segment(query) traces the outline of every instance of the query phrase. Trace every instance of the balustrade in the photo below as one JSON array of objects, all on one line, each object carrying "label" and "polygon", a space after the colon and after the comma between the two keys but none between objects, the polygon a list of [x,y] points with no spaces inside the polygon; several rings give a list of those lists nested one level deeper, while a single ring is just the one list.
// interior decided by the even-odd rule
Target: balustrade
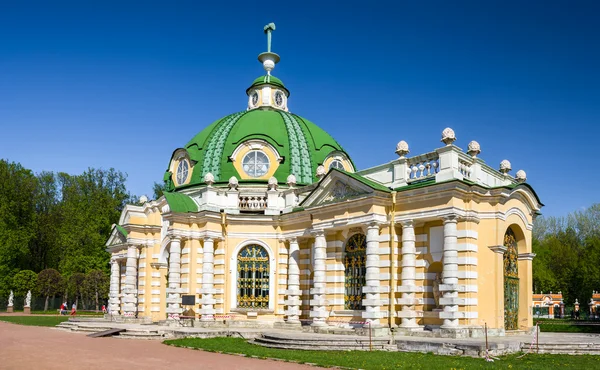
[{"label": "balustrade", "polygon": [[408,159],[407,172],[407,177],[408,181],[420,180],[435,176],[435,174],[439,172],[439,159],[436,153],[428,153],[420,156],[414,157]]},{"label": "balustrade", "polygon": [[464,177],[465,178],[470,178],[472,172],[471,163],[468,161],[461,159],[459,159],[459,171]]},{"label": "balustrade", "polygon": [[267,208],[267,196],[251,196],[239,195],[239,202],[238,206],[240,210],[263,210]]}]

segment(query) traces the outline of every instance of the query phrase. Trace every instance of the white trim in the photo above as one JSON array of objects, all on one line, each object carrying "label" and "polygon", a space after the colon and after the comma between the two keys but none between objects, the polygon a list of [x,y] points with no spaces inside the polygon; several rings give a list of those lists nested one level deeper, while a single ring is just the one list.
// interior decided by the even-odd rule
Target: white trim
[{"label": "white trim", "polygon": [[478,239],[478,232],[474,230],[457,230],[457,238],[467,238]]},{"label": "white trim", "polygon": [[230,259],[230,268],[229,273],[231,281],[230,288],[230,309],[237,309],[237,256],[244,247],[251,244],[256,244],[261,246],[267,251],[269,258],[269,268],[271,275],[269,278],[269,309],[274,311],[275,305],[275,277],[274,272],[276,272],[276,262],[275,253],[268,244],[263,241],[256,239],[248,239],[238,244],[233,250],[232,256]]}]

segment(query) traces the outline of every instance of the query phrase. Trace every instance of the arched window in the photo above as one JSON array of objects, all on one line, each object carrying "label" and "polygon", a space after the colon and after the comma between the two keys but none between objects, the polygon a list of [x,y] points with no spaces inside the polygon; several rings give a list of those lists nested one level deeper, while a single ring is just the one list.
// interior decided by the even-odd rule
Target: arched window
[{"label": "arched window", "polygon": [[344,170],[344,168],[343,164],[340,160],[336,159],[330,163],[329,168],[335,168],[340,170]]},{"label": "arched window", "polygon": [[518,251],[516,237],[512,229],[508,228],[505,234],[504,241],[504,246],[507,248],[504,254],[503,260],[504,264],[504,292],[505,330],[518,330],[519,289],[518,264]]},{"label": "arched window", "polygon": [[269,261],[268,254],[264,248],[254,244],[246,246],[238,253],[237,260],[237,270],[238,274],[237,289],[237,308],[269,309]]},{"label": "arched window", "polygon": [[362,301],[364,297],[362,289],[365,284],[366,266],[366,236],[363,234],[356,234],[350,237],[346,244],[344,261],[345,271],[345,290],[344,305],[345,309],[354,310],[359,310],[363,309]]}]

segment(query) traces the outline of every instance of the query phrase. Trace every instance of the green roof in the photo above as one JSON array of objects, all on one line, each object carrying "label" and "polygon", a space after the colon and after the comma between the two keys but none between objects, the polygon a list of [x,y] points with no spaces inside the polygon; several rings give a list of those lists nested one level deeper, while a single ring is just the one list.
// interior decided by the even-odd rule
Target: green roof
[{"label": "green roof", "polygon": [[[332,152],[341,152],[348,156],[340,145],[326,132],[313,123],[297,115],[280,110],[264,109],[253,109],[232,114],[214,122],[191,139],[184,147],[193,163],[193,168],[190,183],[184,186],[204,185],[204,175],[209,172],[214,175],[216,182],[227,182],[230,177],[234,176],[244,182],[232,163],[230,157],[238,146],[247,140],[256,139],[264,140],[276,149],[282,159],[274,175],[279,183],[285,183],[289,174],[295,174],[298,184],[304,185],[316,182],[316,169]],[[164,178],[167,184],[172,183],[172,174],[167,171]],[[251,183],[258,180],[246,180]],[[261,180],[257,182],[266,182],[266,180]]]},{"label": "green roof", "polygon": [[197,204],[188,196],[182,193],[172,192],[165,192],[164,195],[170,208],[171,212],[182,213],[193,212],[197,212],[198,210]]},{"label": "green roof", "polygon": [[266,75],[257,78],[253,81],[252,85],[247,89],[247,93],[254,87],[266,84],[269,84],[277,86],[285,90],[288,96],[289,96],[289,92],[283,83],[280,79],[274,76],[270,75]]},{"label": "green roof", "polygon": [[124,236],[127,237],[128,235],[128,234],[127,230],[123,227],[119,225],[117,225],[115,224],[116,229]]},{"label": "green roof", "polygon": [[388,193],[392,191],[391,189],[385,186],[367,178],[362,176],[355,173],[352,173],[338,169],[332,167],[331,171],[337,171],[343,173],[348,176],[366,185],[375,190],[386,192],[388,192]]}]

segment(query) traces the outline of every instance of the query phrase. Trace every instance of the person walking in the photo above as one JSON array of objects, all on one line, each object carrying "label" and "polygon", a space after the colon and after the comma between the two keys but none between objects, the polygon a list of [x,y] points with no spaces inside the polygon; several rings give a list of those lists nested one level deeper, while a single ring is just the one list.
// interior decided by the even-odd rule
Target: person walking
[{"label": "person walking", "polygon": [[70,315],[71,316],[76,316],[76,303],[73,303],[72,308]]}]

